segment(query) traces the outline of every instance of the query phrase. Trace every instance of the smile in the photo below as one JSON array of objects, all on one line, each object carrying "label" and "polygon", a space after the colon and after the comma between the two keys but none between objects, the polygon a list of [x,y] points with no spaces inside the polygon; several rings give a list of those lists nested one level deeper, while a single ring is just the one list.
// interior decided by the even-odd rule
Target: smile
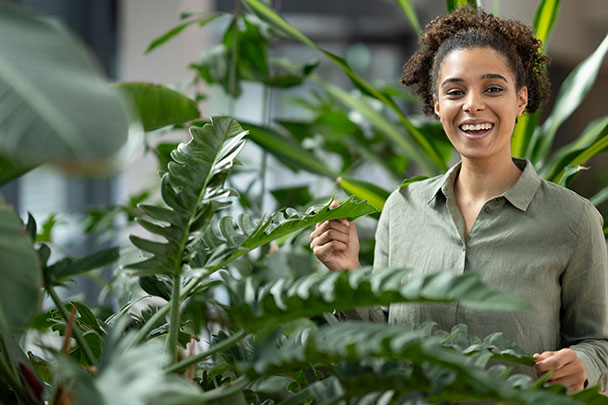
[{"label": "smile", "polygon": [[473,138],[477,138],[482,137],[489,133],[494,127],[493,123],[466,123],[459,125],[459,129],[468,137]]}]

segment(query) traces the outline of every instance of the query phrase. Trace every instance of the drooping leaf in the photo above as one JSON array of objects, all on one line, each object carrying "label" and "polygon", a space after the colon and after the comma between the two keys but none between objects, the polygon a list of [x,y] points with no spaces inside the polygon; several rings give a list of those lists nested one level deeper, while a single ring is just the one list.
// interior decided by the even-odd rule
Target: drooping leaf
[{"label": "drooping leaf", "polygon": [[154,49],[164,44],[182,32],[186,28],[191,25],[197,24],[201,27],[214,20],[220,17],[228,15],[227,13],[219,12],[212,13],[200,15],[195,18],[191,20],[184,23],[178,25],[159,37],[153,40],[149,45],[145,52],[146,54],[150,52]]},{"label": "drooping leaf", "polygon": [[396,115],[418,145],[424,152],[425,158],[433,169],[432,172],[439,171],[443,171],[447,169],[434,145],[430,142],[420,132],[401,111],[395,102],[391,98],[374,88],[357,75],[348,65],[344,59],[336,55],[321,48],[307,37],[290,25],[283,19],[272,9],[258,0],[243,0],[244,4],[257,16],[278,31],[298,40],[322,53],[343,70],[351,80],[356,87],[366,94],[379,100],[389,107]]},{"label": "drooping leaf", "polygon": [[0,195],[0,276],[2,280],[0,284],[0,328],[15,333],[25,327],[31,320],[38,310],[41,298],[42,277],[37,254],[33,246],[33,241],[12,207],[8,206]]},{"label": "drooping leaf", "polygon": [[337,180],[338,184],[343,188],[346,193],[351,194],[361,200],[365,200],[380,212],[383,208],[386,200],[391,193],[374,184],[364,181],[344,176],[340,176]]},{"label": "drooping leaf", "polygon": [[408,178],[402,181],[400,188],[404,188],[413,183],[427,179],[429,178],[426,176],[413,176],[415,177]]},{"label": "drooping leaf", "polygon": [[95,253],[86,257],[77,259],[67,257],[60,260],[45,269],[45,276],[48,282],[52,284],[59,284],[69,278],[93,270],[116,263],[120,255],[120,249],[117,247],[112,247]]},{"label": "drooping leaf", "polygon": [[415,12],[415,9],[410,0],[394,0],[403,11],[412,26],[412,27],[417,34],[420,35],[421,29],[419,21]]},{"label": "drooping leaf", "polygon": [[119,95],[105,83],[95,62],[81,43],[58,22],[35,15],[23,8],[9,2],[1,2],[0,7],[0,24],[2,31],[0,38],[0,91],[0,151],[26,166],[42,162],[65,160],[89,162],[111,157],[119,151],[127,139],[129,125],[123,101]]},{"label": "drooping leaf", "polygon": [[131,99],[138,112],[142,122],[144,130],[148,131],[171,125],[181,124],[196,119],[200,117],[200,112],[195,102],[179,92],[160,85],[140,82],[124,82],[113,85],[124,93]]},{"label": "drooping leaf", "polygon": [[282,135],[273,129],[248,123],[242,123],[243,128],[250,131],[250,139],[274,156],[289,167],[303,169],[309,172],[324,176],[331,178],[337,177],[336,173],[326,164],[317,157],[302,147],[296,142]]},{"label": "drooping leaf", "polygon": [[299,212],[292,208],[288,208],[275,212],[267,219],[253,220],[245,213],[239,215],[236,221],[236,229],[232,217],[226,216],[219,221],[219,235],[210,227],[206,229],[199,242],[191,247],[197,251],[196,267],[206,267],[211,270],[217,270],[246,253],[256,248],[294,232],[324,221],[340,218],[347,218],[352,220],[361,216],[377,212],[375,208],[364,201],[356,202],[351,197],[335,208],[330,208],[333,199],[324,205],[309,207],[306,212]]},{"label": "drooping leaf", "polygon": [[140,271],[144,275],[158,274],[181,275],[182,266],[192,258],[189,243],[194,233],[206,225],[213,212],[213,205],[221,202],[234,194],[232,190],[224,189],[224,183],[236,157],[244,145],[244,138],[247,134],[236,121],[228,117],[212,117],[211,122],[201,127],[191,126],[190,131],[192,138],[187,144],[181,144],[171,154],[172,161],[167,164],[167,171],[163,176],[161,184],[161,195],[168,208],[148,205],[138,205],[143,215],[137,218],[137,222],[148,231],[161,237],[166,241],[150,240],[133,235],[129,236],[133,244],[152,255],[145,260],[129,265],[129,268]]},{"label": "drooping leaf", "polygon": [[256,279],[247,278],[231,286],[232,290],[244,300],[230,307],[228,311],[236,324],[249,330],[255,330],[301,317],[309,317],[336,310],[348,310],[361,307],[386,305],[399,302],[458,302],[463,305],[501,310],[511,310],[524,309],[526,305],[509,295],[489,288],[480,282],[479,278],[472,274],[457,275],[444,272],[414,276],[407,281],[409,270],[390,268],[372,271],[369,267],[345,272],[315,273],[294,280],[279,278],[264,286],[255,286]]},{"label": "drooping leaf", "polygon": [[549,37],[559,13],[560,4],[560,0],[542,0],[537,8],[533,24],[536,33],[536,37],[543,42],[543,51],[546,47],[546,43]]},{"label": "drooping leaf", "polygon": [[554,106],[553,110],[540,129],[535,132],[534,137],[534,152],[532,156],[534,162],[545,160],[552,144],[557,130],[561,125],[578,107],[593,85],[608,50],[608,33],[597,49],[570,73],[560,88]]}]

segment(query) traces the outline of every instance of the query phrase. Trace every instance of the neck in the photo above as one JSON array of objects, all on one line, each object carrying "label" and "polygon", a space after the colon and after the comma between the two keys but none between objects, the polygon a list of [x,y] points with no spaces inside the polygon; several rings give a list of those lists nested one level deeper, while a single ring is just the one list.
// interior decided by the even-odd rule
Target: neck
[{"label": "neck", "polygon": [[519,178],[521,171],[513,162],[510,155],[497,159],[470,159],[463,157],[461,167],[455,185],[455,191],[457,195],[470,201],[475,201],[484,202],[507,191]]}]

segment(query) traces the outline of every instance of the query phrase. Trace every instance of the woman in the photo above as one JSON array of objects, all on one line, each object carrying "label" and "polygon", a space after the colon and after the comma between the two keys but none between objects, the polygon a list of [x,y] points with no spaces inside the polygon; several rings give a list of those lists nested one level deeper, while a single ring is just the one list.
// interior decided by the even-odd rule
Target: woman
[{"label": "woman", "polygon": [[[409,268],[416,274],[444,270],[479,273],[482,280],[491,286],[508,291],[532,305],[533,310],[517,312],[486,311],[459,307],[455,304],[392,304],[387,313],[379,309],[361,309],[347,315],[361,319],[384,320],[393,323],[420,323],[429,319],[437,322],[439,328],[448,330],[457,323],[467,323],[470,333],[483,337],[498,330],[537,358],[534,369],[539,375],[553,368],[550,383],[566,385],[572,393],[589,384],[601,384],[605,391],[608,366],[608,263],[601,216],[589,202],[571,191],[539,178],[528,160],[511,158],[510,143],[517,117],[525,111],[532,113],[546,100],[549,89],[546,68],[548,62],[531,28],[520,23],[465,8],[434,20],[426,27],[421,38],[422,47],[404,65],[402,81],[422,97],[425,111],[439,117],[446,134],[462,160],[444,175],[416,183],[392,193],[385,205],[376,231],[375,267],[394,266]],[[318,259],[331,270],[359,268],[358,256],[359,244],[355,225],[342,218],[319,224],[311,236],[311,247]]]}]

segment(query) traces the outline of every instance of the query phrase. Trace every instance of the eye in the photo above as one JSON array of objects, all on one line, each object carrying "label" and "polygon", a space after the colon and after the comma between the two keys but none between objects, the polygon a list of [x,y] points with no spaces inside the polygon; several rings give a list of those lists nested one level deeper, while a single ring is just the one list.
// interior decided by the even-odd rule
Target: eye
[{"label": "eye", "polygon": [[486,91],[487,93],[496,94],[503,92],[503,89],[499,87],[493,86],[491,87],[489,87]]},{"label": "eye", "polygon": [[457,97],[462,95],[465,93],[461,90],[455,89],[451,90],[448,90],[446,93],[447,96],[452,97]]}]

